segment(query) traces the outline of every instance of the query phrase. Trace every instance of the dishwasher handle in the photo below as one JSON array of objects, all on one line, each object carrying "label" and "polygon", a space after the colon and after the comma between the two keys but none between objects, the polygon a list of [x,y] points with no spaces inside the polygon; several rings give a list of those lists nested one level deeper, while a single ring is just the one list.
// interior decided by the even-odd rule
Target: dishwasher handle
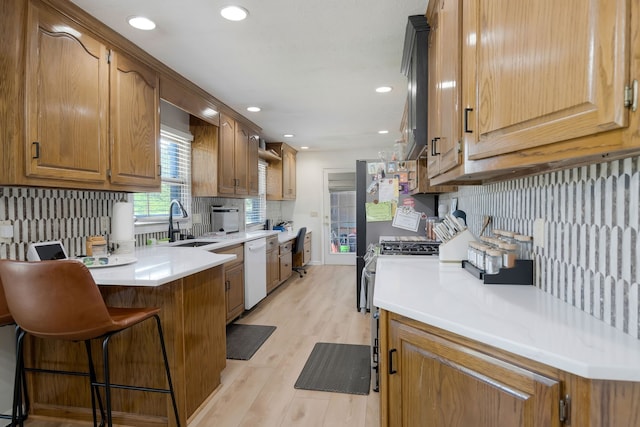
[{"label": "dishwasher handle", "polygon": [[252,244],[247,244],[248,249],[253,252],[256,252],[260,250],[265,247],[266,247],[266,241],[263,241],[265,242],[261,242]]}]

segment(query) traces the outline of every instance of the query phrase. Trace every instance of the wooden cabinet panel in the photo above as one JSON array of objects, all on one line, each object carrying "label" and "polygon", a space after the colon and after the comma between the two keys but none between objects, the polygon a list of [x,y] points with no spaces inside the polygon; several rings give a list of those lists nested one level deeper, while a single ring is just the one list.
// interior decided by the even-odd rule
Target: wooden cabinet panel
[{"label": "wooden cabinet panel", "polygon": [[241,244],[218,250],[214,253],[225,254],[231,254],[236,255],[236,259],[224,264],[224,279],[225,291],[226,313],[226,322],[230,323],[236,318],[244,312],[244,246]]},{"label": "wooden cabinet panel", "polygon": [[396,426],[478,426],[560,426],[559,408],[560,394],[560,381],[536,373],[458,344],[392,319],[389,325],[389,367],[394,373],[388,375],[388,382],[383,382],[388,389],[388,418],[383,425]]},{"label": "wooden cabinet panel", "polygon": [[241,264],[225,269],[226,303],[227,314],[226,319],[228,324],[244,311],[244,266]]},{"label": "wooden cabinet panel", "polygon": [[249,129],[224,114],[221,114],[220,121],[219,149],[218,158],[218,195],[241,196],[258,195],[258,138],[253,138]]},{"label": "wooden cabinet panel", "polygon": [[159,188],[160,184],[160,172],[159,149],[160,135],[159,112],[159,77],[155,71],[122,54],[112,51],[110,64],[111,106],[111,183]]},{"label": "wooden cabinet panel", "polygon": [[109,75],[106,46],[87,34],[80,26],[44,6],[36,7],[35,3],[29,2],[26,39],[26,82],[25,89],[26,105],[25,172],[27,177],[62,179],[81,182],[103,183],[107,180],[108,156],[108,125]]},{"label": "wooden cabinet panel", "polygon": [[235,165],[234,161],[235,143],[235,121],[222,113],[220,119],[219,147],[218,160],[217,166],[218,170],[218,192],[222,195],[233,195],[235,192]]},{"label": "wooden cabinet panel", "polygon": [[235,195],[248,195],[248,173],[247,169],[248,165],[247,160],[248,155],[249,135],[248,130],[239,123],[236,122],[236,129],[234,145],[234,162],[235,170],[234,168],[235,182]]},{"label": "wooden cabinet panel", "polygon": [[247,166],[248,196],[259,196],[259,172],[258,168],[259,156],[259,137],[255,134],[249,136],[247,151]]},{"label": "wooden cabinet panel", "polygon": [[280,244],[279,249],[279,278],[281,283],[288,279],[292,273],[292,250],[293,240]]},{"label": "wooden cabinet panel", "polygon": [[624,88],[629,82],[629,54],[630,1],[624,0],[598,0],[587,3],[577,0],[558,2],[551,0],[512,3],[508,0],[478,0],[468,2],[470,12],[476,18],[465,31],[467,35],[473,35],[473,40],[465,38],[472,55],[465,54],[465,61],[475,62],[476,79],[474,87],[478,97],[465,100],[465,108],[471,108],[470,119],[472,134],[467,135],[469,158],[475,159],[498,155],[628,126],[628,112],[624,107]]},{"label": "wooden cabinet panel", "polygon": [[269,162],[267,173],[267,200],[295,200],[296,196],[296,150],[284,143],[278,142],[274,143],[267,143],[267,149],[272,149],[280,156],[280,160],[273,160]]},{"label": "wooden cabinet panel", "polygon": [[267,291],[268,293],[275,289],[280,283],[280,270],[279,247],[278,239],[277,235],[267,237],[267,246],[266,250],[267,258]]},{"label": "wooden cabinet panel", "polygon": [[296,151],[288,146],[284,146],[282,151],[283,171],[283,199],[288,200],[296,200]]},{"label": "wooden cabinet panel", "polygon": [[433,95],[430,100],[430,119],[428,124],[430,140],[427,152],[428,158],[428,177],[434,177],[453,168],[459,164],[461,159],[460,152],[461,143],[460,110],[461,94],[460,90],[461,74],[461,19],[462,9],[461,0],[439,0],[434,3],[434,7],[429,13],[429,20],[431,27],[429,38],[429,54],[431,70],[429,76],[429,90]]},{"label": "wooden cabinet panel", "polygon": [[190,116],[190,130],[194,138],[191,145],[192,151],[192,195],[195,197],[215,197],[218,193],[217,164],[218,154],[218,127],[193,116]]}]

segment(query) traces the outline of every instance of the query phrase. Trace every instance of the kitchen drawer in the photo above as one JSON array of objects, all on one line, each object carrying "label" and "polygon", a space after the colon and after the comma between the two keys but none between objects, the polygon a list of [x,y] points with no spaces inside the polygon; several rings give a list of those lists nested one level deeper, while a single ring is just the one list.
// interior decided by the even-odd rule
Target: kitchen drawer
[{"label": "kitchen drawer", "polygon": [[267,245],[266,250],[268,251],[273,250],[277,248],[279,243],[277,235],[275,235],[267,237],[266,244]]},{"label": "kitchen drawer", "polygon": [[244,262],[244,249],[242,244],[233,246],[213,251],[214,253],[223,254],[232,254],[236,255],[236,259],[227,263],[229,266],[242,263]]},{"label": "kitchen drawer", "polygon": [[293,241],[290,241],[280,244],[280,255],[291,252],[292,251]]},{"label": "kitchen drawer", "polygon": [[307,232],[305,235],[304,241],[305,245],[306,243],[310,243],[311,241],[311,232]]}]

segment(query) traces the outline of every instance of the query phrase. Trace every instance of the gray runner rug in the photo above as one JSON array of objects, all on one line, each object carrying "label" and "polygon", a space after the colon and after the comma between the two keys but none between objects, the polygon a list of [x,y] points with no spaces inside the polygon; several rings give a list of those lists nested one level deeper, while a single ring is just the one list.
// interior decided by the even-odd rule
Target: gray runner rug
[{"label": "gray runner rug", "polygon": [[305,365],[294,386],[297,389],[302,389],[364,395],[369,394],[371,378],[370,346],[366,345],[339,344],[333,343],[316,343]]},{"label": "gray runner rug", "polygon": [[226,330],[226,359],[249,360],[253,355],[276,329],[275,326],[252,325],[238,324],[230,324]]}]

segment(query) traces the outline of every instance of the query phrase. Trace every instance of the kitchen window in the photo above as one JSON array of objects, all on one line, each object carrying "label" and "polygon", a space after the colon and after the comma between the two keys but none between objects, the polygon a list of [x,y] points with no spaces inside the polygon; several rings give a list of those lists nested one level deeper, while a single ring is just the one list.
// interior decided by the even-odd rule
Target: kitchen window
[{"label": "kitchen window", "polygon": [[[168,222],[170,202],[175,199],[179,200],[190,215],[191,211],[191,142],[193,138],[191,134],[172,129],[163,125],[161,129],[160,154],[161,164],[161,192],[137,193],[133,194],[134,212],[137,222]],[[173,205],[173,212],[174,219],[185,224],[188,229],[190,220],[179,220],[182,215],[177,206]]]},{"label": "kitchen window", "polygon": [[245,224],[249,226],[254,225],[263,224],[266,220],[266,179],[267,163],[263,160],[259,160],[258,168],[259,176],[259,193],[258,197],[245,199]]}]

